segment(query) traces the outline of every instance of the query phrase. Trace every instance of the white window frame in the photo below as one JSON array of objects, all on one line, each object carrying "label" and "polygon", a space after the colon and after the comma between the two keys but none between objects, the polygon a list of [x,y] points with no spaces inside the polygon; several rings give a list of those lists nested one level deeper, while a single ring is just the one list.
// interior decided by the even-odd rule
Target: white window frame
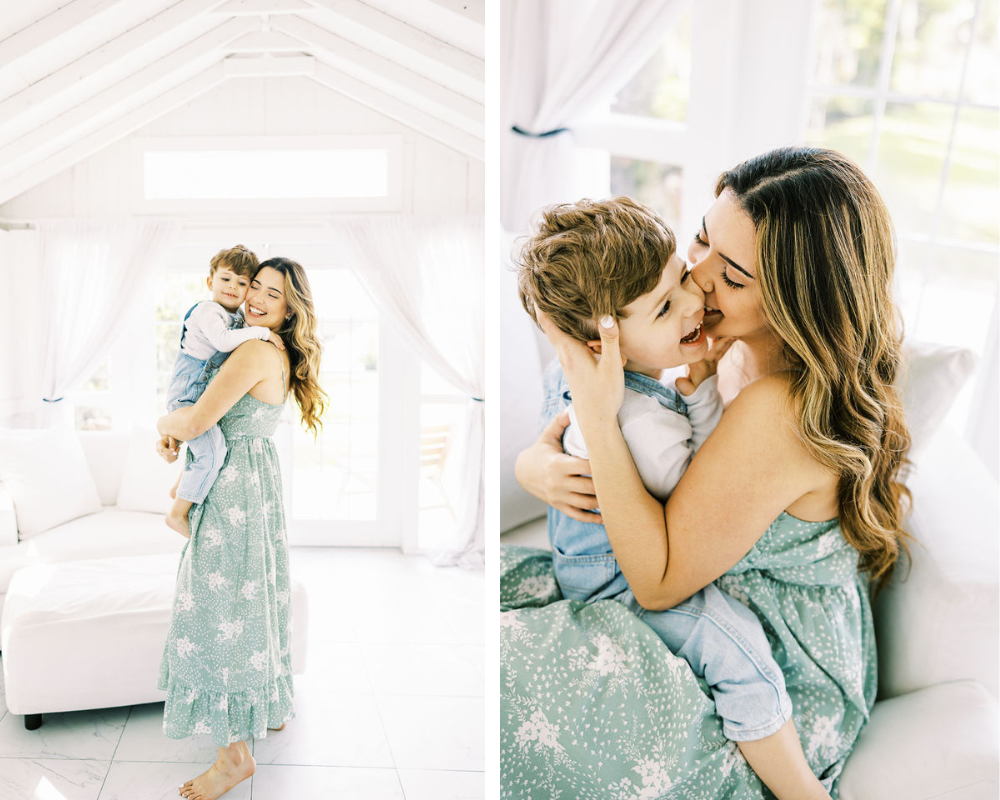
[{"label": "white window frame", "polygon": [[[376,480],[378,511],[375,520],[296,520],[292,518],[291,426],[299,424],[292,397],[274,436],[282,468],[288,539],[292,546],[333,546],[401,548],[406,552],[416,550],[419,466],[419,410],[420,396],[419,365],[391,324],[379,316],[379,413],[378,470]],[[77,392],[66,398],[73,404],[109,406],[113,415],[113,430],[130,430],[134,425],[153,426],[162,409],[156,409],[156,366],[154,301],[151,296],[127,330],[116,340],[111,353],[111,392],[103,393]],[[351,265],[331,263],[326,231],[318,227],[269,227],[262,219],[259,227],[247,222],[242,227],[186,227],[166,259],[164,269],[173,273],[207,274],[207,264],[193,264],[184,252],[194,247],[240,241],[252,248],[261,260],[291,251],[312,269],[344,269]]]},{"label": "white window frame", "polygon": [[[804,137],[806,130],[806,115],[809,103],[816,96],[843,96],[873,101],[873,127],[863,168],[877,180],[877,157],[885,110],[889,103],[911,104],[928,103],[952,108],[952,117],[930,230],[926,232],[896,228],[899,240],[921,246],[920,263],[911,268],[911,274],[919,274],[920,286],[917,306],[923,305],[935,247],[945,247],[951,250],[992,255],[1000,260],[1000,244],[944,237],[939,234],[945,195],[947,190],[958,125],[962,110],[966,108],[1000,110],[1000,105],[969,102],[964,97],[976,26],[981,23],[982,0],[975,1],[955,99],[929,95],[901,93],[891,90],[892,66],[901,8],[903,0],[887,0],[885,21],[879,59],[879,73],[874,87],[850,86],[809,81],[806,85],[800,136]],[[971,392],[971,401],[962,431],[966,439],[981,453],[996,476],[996,441],[985,442],[979,432],[996,428],[997,376],[998,371],[996,333],[1000,296],[994,286],[994,301],[988,333],[979,350],[980,363]],[[811,74],[812,50],[811,46],[806,74]]]},{"label": "white window frame", "polygon": [[[398,134],[372,134],[360,136],[297,136],[197,137],[136,137],[130,140],[131,187],[130,191],[133,207],[138,214],[172,214],[183,215],[213,213],[224,214],[255,213],[390,212],[401,212],[403,203],[403,136]],[[144,194],[144,156],[147,151],[252,150],[300,150],[305,149],[322,150],[385,149],[388,160],[388,191],[384,197],[213,199],[147,199]]]}]

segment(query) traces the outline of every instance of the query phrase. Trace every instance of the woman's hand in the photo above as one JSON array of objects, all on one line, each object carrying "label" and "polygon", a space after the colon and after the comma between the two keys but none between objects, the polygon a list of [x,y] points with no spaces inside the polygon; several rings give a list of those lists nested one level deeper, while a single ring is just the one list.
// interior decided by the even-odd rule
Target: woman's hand
[{"label": "woman's hand", "polygon": [[177,460],[179,451],[179,444],[177,440],[169,436],[164,436],[158,441],[156,446],[157,452],[167,463],[172,463]]},{"label": "woman's hand", "polygon": [[624,361],[621,356],[618,341],[619,330],[615,320],[610,316],[602,318],[600,326],[600,358],[596,357],[589,346],[572,338],[558,329],[543,313],[538,312],[538,321],[544,333],[556,351],[569,385],[576,415],[586,440],[588,429],[610,423],[617,425],[617,414],[624,399]]},{"label": "woman's hand", "polygon": [[565,410],[554,418],[543,431],[535,443],[520,453],[515,465],[515,475],[522,488],[549,505],[576,520],[584,522],[603,523],[601,515],[590,510],[597,507],[597,501],[588,461],[565,454],[562,449],[562,435],[569,422],[569,413]]}]

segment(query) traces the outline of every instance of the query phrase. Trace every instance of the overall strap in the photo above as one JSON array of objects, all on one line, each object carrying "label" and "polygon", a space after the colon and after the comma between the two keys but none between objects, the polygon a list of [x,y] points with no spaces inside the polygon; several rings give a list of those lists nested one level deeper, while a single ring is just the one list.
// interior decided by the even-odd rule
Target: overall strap
[{"label": "overall strap", "polygon": [[185,314],[182,320],[182,324],[180,340],[180,345],[183,346],[184,336],[186,332],[186,323],[188,319],[191,315],[197,306],[200,305],[200,302],[192,306]]},{"label": "overall strap", "polygon": [[[655,398],[661,405],[675,412],[686,415],[688,411],[687,406],[682,397],[677,391],[646,375],[626,370],[624,374],[624,382],[626,388],[644,395]],[[558,391],[562,396],[566,404],[572,403],[572,399],[567,381],[560,365],[548,378],[553,381],[558,380]]]},{"label": "overall strap", "polygon": [[659,381],[644,374],[628,371],[624,371],[624,380],[626,388],[657,399],[661,405],[673,411],[683,414],[687,414],[687,406],[680,394],[674,389],[668,387]]}]

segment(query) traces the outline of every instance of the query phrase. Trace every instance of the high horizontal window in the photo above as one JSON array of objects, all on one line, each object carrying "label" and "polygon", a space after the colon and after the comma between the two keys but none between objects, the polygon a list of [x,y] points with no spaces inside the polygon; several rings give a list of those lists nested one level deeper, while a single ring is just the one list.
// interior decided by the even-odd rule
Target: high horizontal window
[{"label": "high horizontal window", "polygon": [[360,197],[386,197],[389,193],[389,153],[383,149],[298,150],[206,150],[146,151],[143,160],[143,190],[145,199],[262,199]]}]

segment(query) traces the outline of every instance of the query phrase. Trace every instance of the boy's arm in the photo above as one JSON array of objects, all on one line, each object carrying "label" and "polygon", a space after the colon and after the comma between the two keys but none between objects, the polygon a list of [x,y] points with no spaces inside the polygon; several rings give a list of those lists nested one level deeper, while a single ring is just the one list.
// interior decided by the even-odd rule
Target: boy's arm
[{"label": "boy's arm", "polygon": [[240,328],[229,328],[229,313],[219,304],[212,302],[203,302],[197,306],[190,316],[187,324],[189,329],[196,328],[202,332],[212,346],[219,352],[231,352],[244,342],[256,339],[264,341],[272,335],[270,329],[262,326],[248,326]]},{"label": "boy's arm", "polygon": [[691,395],[682,397],[688,409],[688,418],[692,432],[689,444],[693,453],[698,450],[718,424],[720,420],[724,409],[721,395],[718,390],[718,375],[713,375],[703,380]]}]

